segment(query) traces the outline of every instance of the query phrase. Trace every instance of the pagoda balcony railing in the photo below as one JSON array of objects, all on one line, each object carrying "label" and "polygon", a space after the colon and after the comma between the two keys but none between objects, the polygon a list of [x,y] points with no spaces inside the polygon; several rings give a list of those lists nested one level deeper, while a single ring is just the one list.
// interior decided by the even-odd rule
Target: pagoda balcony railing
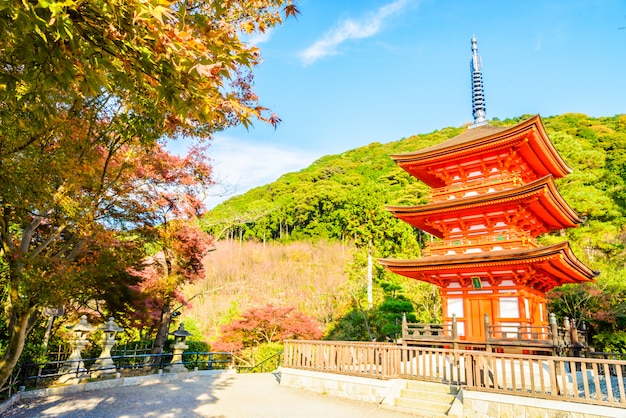
[{"label": "pagoda balcony railing", "polygon": [[[564,317],[563,325],[559,327],[554,314],[549,314],[549,325],[530,325],[515,323],[516,319],[500,319],[499,324],[490,324],[489,315],[485,315],[484,324],[485,340],[481,343],[486,346],[529,348],[542,348],[561,354],[568,350],[572,352],[587,347],[587,338],[586,325],[582,322],[582,329],[577,329],[575,322]],[[402,320],[402,340],[404,345],[427,345],[436,344],[447,345],[457,348],[468,345],[474,347],[482,344],[476,341],[466,341],[466,337],[459,334],[457,318],[453,315],[451,321],[443,324],[408,323],[404,314]]]},{"label": "pagoda balcony railing", "polygon": [[485,252],[497,250],[513,249],[518,248],[538,248],[539,245],[535,239],[528,234],[518,233],[508,233],[506,234],[501,234],[482,236],[474,238],[468,238],[446,239],[428,243],[425,252],[425,256],[435,256],[446,255],[452,251],[456,254],[466,253],[471,249],[478,249]]},{"label": "pagoda balcony railing", "polygon": [[402,331],[403,338],[416,339],[422,339],[422,338],[434,341],[438,340],[445,341],[454,340],[458,338],[458,334],[456,322],[454,321],[450,323],[440,324],[418,323],[410,323],[406,322],[406,317],[403,316]]},{"label": "pagoda balcony railing", "polygon": [[456,184],[439,188],[434,188],[430,190],[428,197],[431,202],[438,202],[452,199],[456,199],[508,189],[522,185],[523,181],[519,175],[510,175],[506,176],[491,177],[487,179],[470,181],[463,184]]}]

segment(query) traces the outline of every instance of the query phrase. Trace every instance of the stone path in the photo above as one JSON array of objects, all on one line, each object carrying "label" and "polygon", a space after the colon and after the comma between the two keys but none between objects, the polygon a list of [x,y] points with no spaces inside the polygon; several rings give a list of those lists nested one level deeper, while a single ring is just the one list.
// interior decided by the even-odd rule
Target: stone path
[{"label": "stone path", "polygon": [[239,418],[257,417],[262,418],[352,418],[359,417],[376,418],[409,417],[410,415],[374,404],[347,400],[278,385],[279,374],[266,373],[262,374],[222,374],[188,379],[164,384],[124,387],[20,401],[8,410],[4,416],[11,417],[67,417],[112,418],[157,417],[161,418],[188,417]]}]

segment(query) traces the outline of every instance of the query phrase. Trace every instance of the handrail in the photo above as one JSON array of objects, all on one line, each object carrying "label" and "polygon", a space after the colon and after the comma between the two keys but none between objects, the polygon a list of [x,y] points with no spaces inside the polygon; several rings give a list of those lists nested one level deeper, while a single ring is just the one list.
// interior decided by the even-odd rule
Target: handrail
[{"label": "handrail", "polygon": [[[63,376],[80,378],[89,376],[94,371],[108,371],[112,373],[122,373],[128,369],[137,369],[156,370],[168,366],[172,358],[173,353],[161,353],[159,354],[139,354],[131,356],[116,356],[45,362],[46,363],[28,363],[23,365],[19,372],[15,374],[14,382],[10,386],[24,386],[30,388],[36,388],[43,384],[50,383]],[[232,352],[184,352],[182,364],[189,367],[209,370],[229,368],[232,364]],[[108,358],[113,362],[113,366],[100,366],[97,362]],[[146,360],[156,358],[166,361],[149,362]],[[91,369],[92,364],[96,367]],[[6,389],[2,388],[1,393]]]},{"label": "handrail", "polygon": [[260,368],[261,372],[265,370],[262,366],[267,363],[273,358],[278,357],[276,368],[280,365],[282,356],[285,350],[282,350],[266,358],[260,362],[255,365],[251,366],[243,366],[239,365],[235,366],[238,372],[244,371],[250,373],[254,372],[255,369]]}]

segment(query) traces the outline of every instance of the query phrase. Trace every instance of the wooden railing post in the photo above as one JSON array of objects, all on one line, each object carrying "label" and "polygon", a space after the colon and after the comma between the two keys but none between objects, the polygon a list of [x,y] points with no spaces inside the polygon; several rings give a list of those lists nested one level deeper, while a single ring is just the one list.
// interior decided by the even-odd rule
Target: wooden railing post
[{"label": "wooden railing post", "polygon": [[456,314],[452,314],[452,322],[451,327],[453,344],[453,348],[454,350],[458,350],[459,348],[458,343],[459,339],[458,332],[458,326],[457,321]]},{"label": "wooden railing post", "polygon": [[579,339],[577,327],[575,319],[572,319],[571,324],[571,351],[570,356],[575,357],[580,357],[581,353],[581,345]]},{"label": "wooden railing post", "polygon": [[408,326],[406,314],[407,313],[403,312],[402,317],[402,328],[401,330],[402,334],[403,346],[405,343],[406,338],[408,338]]},{"label": "wooden railing post", "polygon": [[553,350],[556,350],[559,346],[559,333],[558,326],[556,321],[556,317],[554,313],[550,313],[549,316],[549,323],[551,336],[552,340]]},{"label": "wooden railing post", "polygon": [[573,346],[575,346],[579,345],[578,333],[577,330],[576,321],[577,320],[573,319],[571,321],[571,342]]},{"label": "wooden railing post", "polygon": [[586,346],[587,346],[589,342],[587,336],[587,329],[586,322],[584,321],[582,321],[581,326],[581,335],[583,340],[582,344]]},{"label": "wooden railing post", "polygon": [[486,351],[489,352],[491,351],[491,346],[489,343],[492,339],[492,331],[488,314],[484,314],[484,324],[486,340]]}]

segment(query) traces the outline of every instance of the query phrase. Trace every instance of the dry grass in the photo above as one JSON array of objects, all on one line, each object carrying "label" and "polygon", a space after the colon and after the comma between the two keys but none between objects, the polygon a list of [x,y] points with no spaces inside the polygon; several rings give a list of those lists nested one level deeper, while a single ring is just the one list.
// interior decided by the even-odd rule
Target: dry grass
[{"label": "dry grass", "polygon": [[324,325],[330,322],[347,302],[347,294],[338,290],[347,282],[346,266],[352,257],[352,248],[338,243],[321,242],[317,243],[296,242],[289,244],[242,242],[227,240],[217,242],[217,251],[210,253],[206,261],[206,280],[187,286],[184,290],[193,305],[185,314],[193,319],[208,339],[213,339],[222,324],[229,322],[233,313],[255,306],[262,306],[270,303],[279,306],[292,306],[303,312],[320,320]]}]

